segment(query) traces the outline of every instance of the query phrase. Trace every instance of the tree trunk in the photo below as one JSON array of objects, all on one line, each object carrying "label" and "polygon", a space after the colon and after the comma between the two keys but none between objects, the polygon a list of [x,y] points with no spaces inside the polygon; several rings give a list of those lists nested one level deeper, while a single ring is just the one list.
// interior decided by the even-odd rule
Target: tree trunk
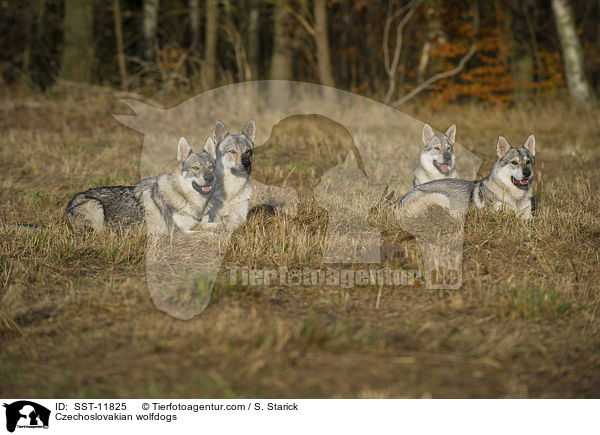
[{"label": "tree trunk", "polygon": [[552,0],[552,7],[561,45],[568,87],[571,95],[578,106],[583,109],[589,109],[595,105],[595,98],[590,84],[585,75],[582,48],[577,33],[572,10],[569,0]]},{"label": "tree trunk", "polygon": [[92,78],[92,69],[94,60],[93,19],[93,0],[65,0],[64,37],[64,47],[61,62],[60,76],[64,79],[89,83]]},{"label": "tree trunk", "polygon": [[157,37],[156,37],[158,22],[158,18],[159,0],[144,0],[143,9],[143,26],[144,48],[144,58],[147,60],[153,60],[155,56],[155,47],[157,43]]},{"label": "tree trunk", "polygon": [[330,53],[329,36],[328,38],[327,7],[326,0],[314,0],[315,34],[315,40],[317,48],[317,59],[319,79],[320,83],[327,86],[335,87],[332,71]]},{"label": "tree trunk", "polygon": [[[23,54],[21,66],[21,83],[24,88],[30,89],[31,85],[30,74],[31,59],[32,31],[32,25],[30,22],[26,22],[25,37]],[[33,12],[27,12],[31,14]]]},{"label": "tree trunk", "polygon": [[[445,33],[437,12],[433,6],[428,6],[425,11],[426,27],[426,40],[423,46],[417,69],[417,83],[422,83],[425,79],[431,59],[431,51],[434,47],[436,43],[443,43],[447,41],[447,37]],[[474,20],[478,21],[478,13],[474,12]],[[474,28],[479,24],[474,23]],[[478,2],[474,2],[475,6]],[[433,64],[433,68],[437,67]]]},{"label": "tree trunk", "polygon": [[234,20],[233,11],[230,0],[224,0],[224,12],[223,24],[224,30],[234,48],[238,77],[238,81],[249,81],[251,78],[251,73],[247,58],[244,39],[241,34]]},{"label": "tree trunk", "polygon": [[127,82],[127,74],[125,62],[124,49],[123,45],[122,24],[121,14],[120,7],[120,0],[113,0],[113,7],[114,21],[115,35],[117,47],[117,58],[121,81],[121,88],[125,89]]},{"label": "tree trunk", "polygon": [[48,42],[44,38],[44,34],[46,14],[46,0],[37,0],[37,9],[33,12],[34,22],[34,26],[33,37],[31,47],[31,54],[29,70],[27,73],[27,80],[26,85],[39,87],[40,90],[44,90],[49,74],[44,70],[48,65],[48,60],[46,59]]},{"label": "tree trunk", "polygon": [[[274,4],[274,25],[273,46],[270,69],[270,80],[293,80],[292,65],[292,58],[294,54],[294,50],[293,39],[289,27],[289,17],[288,13],[282,5]],[[269,104],[274,105],[281,101],[285,101],[289,99],[291,90],[288,83],[275,82],[270,84],[269,91]]]},{"label": "tree trunk", "polygon": [[197,49],[200,43],[200,33],[199,0],[188,0],[189,10],[190,24],[191,42],[191,46],[192,50]]},{"label": "tree trunk", "polygon": [[205,49],[203,65],[203,70],[204,86],[208,89],[215,87],[216,75],[216,67],[218,19],[219,12],[218,7],[217,0],[206,0],[206,17],[205,40]]},{"label": "tree trunk", "polygon": [[[379,92],[378,71],[381,61],[377,56],[380,54],[375,50],[369,49],[379,43],[375,38],[375,34],[379,39],[380,29],[378,19],[380,3],[370,2],[367,7],[366,35],[364,35],[365,43],[363,46],[363,52],[359,54],[359,60],[358,64],[362,71],[368,78],[366,81],[371,93]],[[364,53],[367,65],[364,65],[364,61],[360,62],[360,55]],[[364,48],[368,46],[368,50]]]},{"label": "tree trunk", "polygon": [[433,6],[427,6],[425,11],[426,29],[426,34],[417,69],[417,83],[420,83],[424,81],[426,76],[431,57],[431,51],[434,47],[435,43],[440,42],[446,42],[446,37],[437,13]]},{"label": "tree trunk", "polygon": [[250,8],[248,30],[248,62],[250,66],[252,80],[256,80],[258,78],[259,70],[260,35],[260,4],[258,0],[252,0]]},{"label": "tree trunk", "polygon": [[[542,69],[542,65],[539,52],[534,23],[529,10],[529,4],[526,3],[522,5],[523,10],[523,14],[525,18],[530,40],[528,51],[530,52],[529,57],[535,60],[535,72],[532,66],[531,81],[535,80],[536,88],[536,94],[539,94]],[[533,2],[534,13],[536,6]]]},{"label": "tree trunk", "polygon": [[429,39],[424,42],[419,62],[417,69],[417,83],[420,83],[424,81],[427,70],[429,64],[430,56],[430,52],[433,45]]},{"label": "tree trunk", "polygon": [[272,53],[270,71],[270,78],[278,80],[292,80],[292,74],[293,40],[287,27],[287,22],[289,19],[288,14],[282,6],[275,5],[274,18],[273,52]]}]

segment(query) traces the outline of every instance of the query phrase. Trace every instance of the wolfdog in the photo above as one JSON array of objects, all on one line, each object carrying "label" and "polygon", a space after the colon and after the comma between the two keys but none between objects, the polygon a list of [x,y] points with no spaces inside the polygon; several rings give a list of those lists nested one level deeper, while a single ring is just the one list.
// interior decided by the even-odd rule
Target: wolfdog
[{"label": "wolfdog", "polygon": [[455,124],[451,125],[444,135],[436,135],[430,125],[425,124],[422,133],[422,139],[424,147],[421,152],[419,162],[414,171],[413,187],[435,180],[457,178],[458,176],[455,167],[455,157],[453,148],[455,139],[456,128]]},{"label": "wolfdog", "polygon": [[216,168],[215,173],[217,180],[215,190],[208,207],[208,224],[204,227],[213,227],[217,225],[222,225],[229,231],[233,231],[245,221],[248,213],[249,201],[252,195],[252,187],[249,177],[251,172],[256,126],[254,120],[249,120],[240,134],[229,134],[224,123],[217,121],[213,133],[213,139],[216,144]]},{"label": "wolfdog", "polygon": [[216,165],[216,146],[212,139],[208,138],[201,153],[194,153],[184,137],[179,140],[177,151],[178,167],[169,174],[147,178],[132,186],[115,186],[99,187],[76,194],[69,203],[66,210],[67,217],[75,229],[93,229],[101,232],[107,224],[122,227],[128,227],[145,222],[148,233],[158,234],[189,233],[201,221],[208,203],[213,193],[216,179],[213,173]]},{"label": "wolfdog", "polygon": [[500,135],[497,144],[497,153],[498,159],[489,176],[482,180],[471,181],[455,179],[436,180],[413,188],[396,204],[395,209],[402,215],[407,212],[414,214],[423,211],[429,204],[437,204],[449,210],[452,215],[460,215],[464,213],[471,202],[478,208],[482,208],[486,204],[491,206],[497,211],[503,209],[512,210],[521,218],[531,218],[533,201],[531,189],[535,151],[535,137],[531,134],[521,148],[512,148],[506,139]]}]

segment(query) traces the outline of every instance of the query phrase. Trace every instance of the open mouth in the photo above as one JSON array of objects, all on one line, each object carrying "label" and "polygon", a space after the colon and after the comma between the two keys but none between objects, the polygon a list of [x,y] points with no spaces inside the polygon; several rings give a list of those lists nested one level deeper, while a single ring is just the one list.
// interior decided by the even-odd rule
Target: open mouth
[{"label": "open mouth", "polygon": [[520,188],[527,188],[529,184],[529,178],[524,178],[520,180],[517,179],[513,176],[511,176],[511,180],[513,184],[514,185]]},{"label": "open mouth", "polygon": [[435,160],[433,160],[433,163],[436,168],[442,173],[447,174],[449,171],[450,165],[451,164],[446,162],[442,163],[439,163]]},{"label": "open mouth", "polygon": [[197,183],[194,180],[192,183],[192,187],[201,194],[203,195],[207,195],[211,193],[212,189],[212,186],[210,185],[206,185],[202,186]]}]

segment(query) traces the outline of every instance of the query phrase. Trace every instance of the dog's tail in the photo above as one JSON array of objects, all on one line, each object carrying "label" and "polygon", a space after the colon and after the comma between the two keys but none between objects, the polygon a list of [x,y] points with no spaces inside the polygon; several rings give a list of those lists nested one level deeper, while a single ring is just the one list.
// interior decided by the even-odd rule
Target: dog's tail
[{"label": "dog's tail", "polygon": [[275,210],[276,210],[274,206],[269,204],[260,204],[253,207],[249,210],[247,215],[247,219],[258,217],[270,217],[275,215]]}]

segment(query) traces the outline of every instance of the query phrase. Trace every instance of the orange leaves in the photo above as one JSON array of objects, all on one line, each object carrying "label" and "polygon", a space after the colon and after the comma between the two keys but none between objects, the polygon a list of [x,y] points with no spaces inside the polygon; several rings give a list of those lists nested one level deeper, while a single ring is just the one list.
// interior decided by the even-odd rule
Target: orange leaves
[{"label": "orange leaves", "polygon": [[181,73],[185,73],[185,62],[181,61],[184,60],[187,54],[187,50],[178,46],[171,45],[162,48],[158,50],[157,57],[157,63],[163,68]]},{"label": "orange leaves", "polygon": [[508,65],[509,54],[512,42],[506,38],[506,32],[502,30],[505,25],[503,18],[503,13],[500,9],[492,21],[481,26],[479,30],[473,28],[473,21],[471,16],[457,16],[445,18],[450,21],[462,20],[451,25],[452,33],[449,38],[449,42],[436,43],[431,55],[438,60],[437,64],[438,70],[443,70],[456,63],[469,49],[472,40],[477,40],[477,52],[465,71],[455,77],[438,82],[431,93],[429,102],[432,108],[438,108],[450,102],[456,102],[466,98],[478,100],[483,103],[503,106],[512,101],[515,82],[512,72]]},{"label": "orange leaves", "polygon": [[561,55],[558,51],[540,50],[538,54],[540,61],[540,68],[542,70],[538,72],[538,75],[541,79],[539,83],[542,92],[546,92],[551,91],[558,87],[564,87],[565,85],[563,61]]},{"label": "orange leaves", "polygon": [[444,59],[456,58],[464,56],[468,51],[470,47],[469,44],[459,44],[447,42],[437,42],[431,52],[431,56]]}]

